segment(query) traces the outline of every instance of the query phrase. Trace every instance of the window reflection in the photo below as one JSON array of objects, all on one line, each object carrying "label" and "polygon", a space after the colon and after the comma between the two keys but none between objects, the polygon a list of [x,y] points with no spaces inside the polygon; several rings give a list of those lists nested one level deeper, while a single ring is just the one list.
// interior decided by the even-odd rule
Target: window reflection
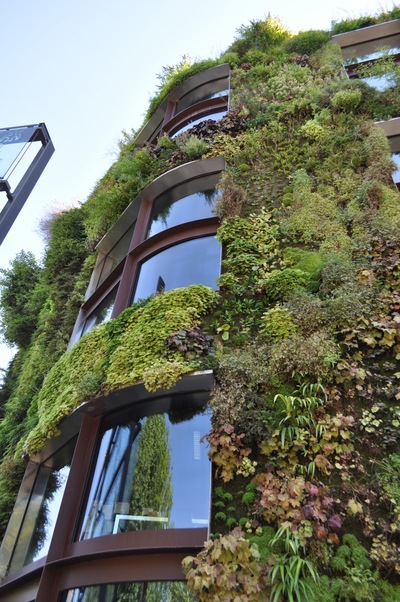
[{"label": "window reflection", "polygon": [[159,292],[166,291],[195,284],[201,284],[216,289],[216,283],[220,272],[221,246],[215,237],[208,236],[183,242],[163,250],[145,261],[141,266],[134,296],[133,302],[146,298]]},{"label": "window reflection", "polygon": [[213,216],[213,209],[217,191],[213,189],[201,192],[197,192],[181,198],[175,199],[173,192],[168,195],[164,195],[158,198],[154,204],[151,221],[147,237],[150,237],[168,228],[184,223]]},{"label": "window reflection", "polygon": [[225,97],[229,95],[229,78],[226,76],[220,79],[210,81],[205,84],[195,88],[189,91],[180,98],[175,109],[175,115],[187,108],[205,100],[217,97]]},{"label": "window reflection", "polygon": [[48,550],[58,514],[70,469],[70,465],[76,441],[75,437],[72,441],[62,448],[40,467],[18,539],[15,548],[10,568],[12,570],[16,570],[47,555]]},{"label": "window reflection", "polygon": [[185,582],[145,582],[113,584],[76,588],[66,593],[62,600],[64,602],[152,602],[189,602],[194,601],[194,597],[186,589]]},{"label": "window reflection", "polygon": [[116,286],[111,293],[101,302],[89,316],[86,320],[82,331],[82,335],[88,332],[98,325],[106,322],[111,318],[112,312],[114,306],[117,290]]},{"label": "window reflection", "polygon": [[396,83],[396,75],[393,71],[385,74],[367,77],[363,77],[362,80],[363,81],[376,90],[382,92],[395,85]]},{"label": "window reflection", "polygon": [[102,264],[100,268],[98,268],[100,271],[99,279],[97,284],[97,288],[105,279],[114,269],[118,264],[126,255],[128,251],[129,247],[130,240],[131,240],[135,225],[135,223],[131,225],[131,226],[120,239],[111,250],[104,259]]},{"label": "window reflection", "polygon": [[397,169],[393,172],[392,176],[395,183],[398,184],[400,183],[400,152],[395,152],[393,153],[392,154],[392,158],[396,165]]},{"label": "window reflection", "polygon": [[373,61],[380,58],[384,56],[393,55],[400,53],[400,47],[396,46],[392,48],[385,47],[369,52],[365,52],[362,54],[363,50],[357,50],[357,47],[354,47],[354,53],[361,53],[345,59],[344,64],[346,66],[363,62],[369,61]]},{"label": "window reflection", "polygon": [[173,138],[179,134],[181,134],[196,125],[206,120],[210,119],[214,121],[218,121],[227,114],[227,109],[223,109],[200,117],[195,116],[187,121],[186,120],[184,125],[179,125],[175,128],[172,129],[168,134]]},{"label": "window reflection", "polygon": [[114,533],[143,530],[208,527],[209,518],[210,480],[210,465],[205,448],[200,442],[200,438],[209,430],[209,417],[203,413],[183,422],[173,423],[166,414],[158,414],[138,420],[132,420],[112,426],[103,432],[79,538],[86,539]]}]

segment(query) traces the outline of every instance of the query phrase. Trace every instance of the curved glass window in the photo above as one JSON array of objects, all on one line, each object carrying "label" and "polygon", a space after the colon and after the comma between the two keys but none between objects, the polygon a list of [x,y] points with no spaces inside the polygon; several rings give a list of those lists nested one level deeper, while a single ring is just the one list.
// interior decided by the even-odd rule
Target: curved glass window
[{"label": "curved glass window", "polygon": [[189,602],[196,600],[187,590],[184,582],[174,581],[167,581],[163,582],[143,582],[111,584],[86,587],[76,588],[65,593],[62,598],[62,602],[120,602],[126,601],[133,602]]},{"label": "curved glass window", "polygon": [[166,248],[143,262],[141,266],[134,295],[133,302],[146,298],[157,293],[195,284],[202,284],[217,289],[216,282],[220,274],[221,248],[220,244],[215,237],[209,236],[203,238],[193,239]]},{"label": "curved glass window", "polygon": [[16,570],[47,555],[48,550],[58,514],[70,469],[70,465],[76,442],[76,437],[40,466],[19,536],[15,547],[10,569]]},{"label": "curved glass window", "polygon": [[81,540],[117,533],[142,530],[207,527],[209,522],[210,486],[210,462],[204,445],[200,444],[201,437],[208,432],[210,424],[209,415],[199,414],[184,422],[172,423],[167,414],[157,414],[139,420],[135,419],[112,425],[104,430],[100,444],[80,533]]},{"label": "curved glass window", "polygon": [[386,36],[382,38],[374,39],[342,48],[342,52],[344,59],[344,65],[346,66],[363,62],[373,61],[384,56],[396,55],[396,54],[400,53],[400,34],[390,36]]},{"label": "curved glass window", "polygon": [[169,228],[180,224],[213,216],[213,209],[217,191],[213,189],[194,193],[181,198],[175,199],[175,189],[170,194],[159,197],[154,203],[151,221],[147,236],[150,237],[160,232]]},{"label": "curved glass window", "polygon": [[176,137],[179,134],[181,134],[196,125],[206,120],[210,119],[214,121],[218,121],[227,114],[227,109],[223,109],[210,114],[199,117],[194,116],[183,124],[179,125],[172,129],[169,133],[172,138]]},{"label": "curved glass window", "polygon": [[91,330],[96,326],[100,324],[104,323],[110,319],[114,305],[117,291],[117,287],[115,287],[111,293],[105,297],[105,298],[94,310],[88,317],[84,325],[81,336]]},{"label": "curved glass window", "polygon": [[98,281],[96,286],[97,288],[114,269],[122,259],[124,259],[128,251],[130,242],[132,237],[135,226],[135,222],[131,226],[108,253],[98,268],[99,272],[100,272]]}]

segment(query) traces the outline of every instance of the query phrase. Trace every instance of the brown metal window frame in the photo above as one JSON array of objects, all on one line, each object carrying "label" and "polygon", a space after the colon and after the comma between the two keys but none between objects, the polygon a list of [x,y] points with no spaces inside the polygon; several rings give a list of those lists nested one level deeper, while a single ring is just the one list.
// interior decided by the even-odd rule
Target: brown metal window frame
[{"label": "brown metal window frame", "polygon": [[171,112],[173,117],[167,121],[164,122],[159,135],[161,136],[165,134],[171,136],[175,134],[186,125],[195,120],[219,112],[228,111],[229,96],[225,95],[217,98],[207,99],[199,102],[175,114],[177,103],[173,103],[173,108]]},{"label": "brown metal window frame", "polygon": [[[136,137],[135,142],[136,147],[149,143],[156,143],[158,137],[164,133],[170,133],[177,129],[176,125],[177,121],[181,127],[195,116],[199,117],[220,110],[229,109],[230,68],[228,63],[209,68],[190,77],[168,94]],[[218,98],[207,98],[205,97],[220,92],[222,96]],[[183,102],[185,106],[180,110],[179,104]],[[227,90],[229,94],[223,94]]]},{"label": "brown metal window frame", "polygon": [[[6,577],[0,585],[0,597],[3,602],[28,602],[33,598],[38,602],[57,602],[62,592],[77,587],[115,583],[129,583],[137,581],[184,581],[181,563],[185,556],[195,554],[201,549],[208,536],[206,527],[135,532],[102,536],[82,541],[76,541],[76,534],[85,498],[84,494],[90,475],[103,417],[110,413],[130,408],[141,414],[156,412],[192,407],[206,407],[210,391],[214,382],[212,370],[183,377],[171,390],[150,393],[140,384],[126,388],[83,404],[60,424],[60,436],[50,440],[40,457],[53,453],[79,432],[71,468],[47,557],[24,567]],[[30,467],[25,478],[32,479]]]},{"label": "brown metal window frame", "polygon": [[[221,156],[209,159],[194,161],[175,168],[157,178],[138,195],[123,213],[109,232],[99,244],[99,251],[102,257],[97,262],[94,272],[96,276],[91,278],[91,284],[98,276],[98,268],[118,238],[118,232],[126,232],[134,222],[135,225],[127,254],[94,291],[92,283],[89,288],[89,295],[81,307],[71,338],[69,347],[73,346],[81,337],[86,322],[99,306],[117,286],[117,292],[111,318],[115,318],[127,307],[131,305],[132,293],[136,283],[140,266],[144,261],[165,248],[192,239],[215,235],[219,222],[216,216],[193,221],[189,221],[167,229],[149,238],[147,236],[154,203],[160,196],[183,184],[200,183],[219,176],[225,167],[225,161]],[[206,183],[203,189],[200,185],[199,192],[207,187]]]},{"label": "brown metal window frame", "polygon": [[[387,136],[391,152],[394,153],[400,153],[400,117],[396,117],[389,120],[376,122],[375,124],[383,130]],[[397,182],[393,179],[395,185],[400,192],[400,182]]]},{"label": "brown metal window frame", "polygon": [[[392,39],[396,37],[400,38],[400,19],[383,23],[340,34],[334,35],[331,40],[340,46],[343,56],[346,57],[346,53],[352,49],[363,46],[371,50],[385,47],[385,41]],[[373,63],[377,59],[371,59],[360,62],[356,62],[343,66],[350,79],[359,77],[359,72],[362,67]],[[400,63],[400,54],[393,54],[396,65]]]}]

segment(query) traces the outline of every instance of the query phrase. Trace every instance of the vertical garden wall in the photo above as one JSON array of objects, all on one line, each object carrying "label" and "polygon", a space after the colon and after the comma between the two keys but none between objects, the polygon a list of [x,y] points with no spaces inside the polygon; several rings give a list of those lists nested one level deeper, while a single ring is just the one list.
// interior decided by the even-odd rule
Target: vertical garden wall
[{"label": "vertical garden wall", "polygon": [[[21,253],[2,276],[2,336],[19,347],[0,390],[0,524],[5,530],[25,467],[24,457],[39,450],[48,435],[56,434],[59,421],[84,401],[144,380],[149,391],[167,388],[188,371],[213,368],[217,382],[210,401],[214,419],[207,440],[214,469],[212,505],[212,537],[199,555],[184,561],[188,589],[199,601],[293,600],[385,602],[400,600],[400,290],[400,197],[391,175],[395,168],[385,133],[375,122],[400,116],[399,68],[388,55],[361,73],[391,73],[391,86],[380,92],[358,77],[350,80],[343,68],[340,48],[330,40],[331,35],[399,17],[399,9],[383,15],[334,24],[332,32],[310,31],[294,36],[272,17],[241,27],[231,47],[218,59],[167,72],[165,84],[151,104],[148,118],[171,90],[193,74],[216,64],[231,64],[230,112],[218,121],[206,120],[172,139],[163,135],[156,143],[137,149],[133,138],[123,142],[120,156],[83,206],[54,216],[47,222],[48,242],[43,266],[38,266],[29,254]],[[227,167],[220,181],[216,213],[220,220],[217,236],[224,250],[218,293],[198,285],[165,293],[129,308],[113,320],[94,329],[67,353],[66,347],[96,259],[95,245],[139,192],[157,176],[188,161],[223,155]]]}]

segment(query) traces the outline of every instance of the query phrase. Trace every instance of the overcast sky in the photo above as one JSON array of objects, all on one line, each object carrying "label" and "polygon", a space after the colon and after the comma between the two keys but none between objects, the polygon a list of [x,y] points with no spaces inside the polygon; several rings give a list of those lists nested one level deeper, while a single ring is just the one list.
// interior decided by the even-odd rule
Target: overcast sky
[{"label": "overcast sky", "polygon": [[[184,53],[196,59],[215,58],[233,41],[238,26],[270,14],[279,17],[288,28],[295,32],[308,29],[328,29],[332,21],[372,14],[391,8],[394,4],[367,0],[223,0],[204,0],[190,3],[183,0],[144,0],[1,0],[2,33],[0,39],[1,73],[0,128],[46,122],[56,150],[44,172],[9,234],[0,248],[0,268],[5,268],[21,249],[33,251],[40,260],[44,246],[37,232],[37,225],[41,217],[56,207],[67,207],[85,200],[97,181],[116,158],[119,139],[123,130],[137,129],[141,125],[149,100],[156,90],[158,73],[164,65],[176,65]],[[0,345],[0,367],[6,367],[10,357],[8,350]],[[5,200],[0,193],[0,211]]]}]

